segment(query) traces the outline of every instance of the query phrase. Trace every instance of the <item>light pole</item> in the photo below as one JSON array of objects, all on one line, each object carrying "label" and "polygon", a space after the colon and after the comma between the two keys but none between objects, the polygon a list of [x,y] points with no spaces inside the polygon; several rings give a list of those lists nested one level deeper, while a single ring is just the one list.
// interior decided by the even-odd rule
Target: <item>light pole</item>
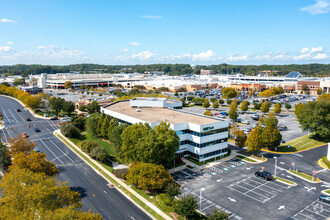
[{"label": "light pole", "polygon": [[272,157],[275,159],[275,170],[274,175],[276,179],[276,175],[277,161],[277,157],[276,156]]},{"label": "light pole", "polygon": [[201,205],[202,195],[202,191],[206,190],[204,189],[206,188],[201,188],[200,191],[200,218],[201,216]]}]

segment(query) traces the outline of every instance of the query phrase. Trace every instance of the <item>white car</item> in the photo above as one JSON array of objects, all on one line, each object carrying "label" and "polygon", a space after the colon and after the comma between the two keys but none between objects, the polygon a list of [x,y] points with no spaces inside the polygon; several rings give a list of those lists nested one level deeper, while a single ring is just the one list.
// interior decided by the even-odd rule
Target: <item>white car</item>
[{"label": "white car", "polygon": [[240,122],[243,124],[249,124],[249,121],[243,120]]}]

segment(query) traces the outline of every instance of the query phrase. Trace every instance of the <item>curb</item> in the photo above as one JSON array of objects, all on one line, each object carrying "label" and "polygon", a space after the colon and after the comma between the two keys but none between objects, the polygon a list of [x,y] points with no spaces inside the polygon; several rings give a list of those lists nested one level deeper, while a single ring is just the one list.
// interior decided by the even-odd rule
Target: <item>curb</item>
[{"label": "curb", "polygon": [[[64,136],[61,134],[60,130],[55,130],[53,133],[57,138],[56,134],[60,135],[60,136],[73,146],[73,147],[87,158],[95,165],[101,170],[104,172],[117,182],[117,183],[128,191],[136,197],[142,202],[144,203],[152,209],[163,218],[167,220],[171,220],[173,218],[171,218],[163,212],[157,207],[144,198],[139,194],[133,190],[118,178],[111,173],[102,166],[88,155],[85,153],[81,151],[82,150]],[[118,187],[114,184],[117,190],[120,192],[127,198],[144,212],[150,217],[153,219],[157,219],[153,216],[138,204],[130,197],[126,194]],[[82,157],[73,150],[72,150],[70,146],[69,146],[59,138],[59,140],[63,143],[68,146],[69,149],[78,156],[95,171],[107,181],[111,183],[112,182],[108,179],[101,173],[96,169]]]},{"label": "curb", "polygon": [[309,148],[293,152],[278,152],[272,151],[265,149],[261,149],[261,151],[263,151],[276,154],[293,154],[301,152],[310,150],[315,148],[320,147],[324,145],[326,145],[326,143],[318,145],[317,145]]},{"label": "curb", "polygon": [[321,193],[326,194],[324,195],[330,196],[330,193],[325,192],[330,189],[324,189],[326,190],[322,190]]},{"label": "curb", "polygon": [[322,158],[318,160],[318,165],[323,168],[329,170],[330,170],[327,166],[328,165],[324,164],[324,162],[322,160]]},{"label": "curb", "polygon": [[260,164],[266,162],[267,162],[268,159],[266,157],[266,160],[264,161],[259,160],[252,157],[247,156],[242,154],[237,153],[237,155],[238,155],[248,158],[252,160],[255,160],[256,162],[247,161],[247,160],[239,158],[240,159],[247,163],[256,164]]},{"label": "curb", "polygon": [[26,106],[23,102],[18,99],[14,97],[9,96],[0,94],[0,96],[1,96],[5,97],[10,98],[20,103],[24,108],[28,109],[28,110],[34,117],[42,119],[48,119],[52,117],[45,117],[38,115],[35,113],[34,113],[32,109]]},{"label": "curb", "polygon": [[290,173],[290,174],[299,178],[303,180],[314,184],[323,182],[321,180],[314,182],[316,181],[307,180],[307,179],[300,176],[294,173],[290,172],[288,171],[290,170],[286,170],[286,172]]},{"label": "curb", "polygon": [[[293,184],[291,184],[276,178],[276,181],[281,182],[282,183],[290,186],[297,186],[298,184],[292,181],[289,182],[293,182]],[[284,178],[281,178],[284,179]],[[288,181],[289,181],[289,180]]]}]

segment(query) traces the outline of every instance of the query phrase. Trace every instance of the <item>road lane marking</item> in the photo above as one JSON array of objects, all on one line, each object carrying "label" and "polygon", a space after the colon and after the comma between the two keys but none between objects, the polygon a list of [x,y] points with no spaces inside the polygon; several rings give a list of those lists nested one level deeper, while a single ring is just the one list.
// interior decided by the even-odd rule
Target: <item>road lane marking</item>
[{"label": "road lane marking", "polygon": [[54,144],[56,148],[60,151],[73,163],[75,162],[66,154],[53,142],[50,138],[47,139],[53,143],[53,146]]},{"label": "road lane marking", "polygon": [[6,113],[3,109],[2,107],[1,110],[4,114],[8,121],[8,124],[12,124],[11,123],[7,115],[6,114]]},{"label": "road lane marking", "polygon": [[58,158],[53,152],[54,151],[51,151],[43,141],[44,140],[40,140],[44,145],[55,157],[55,158],[63,164],[64,164],[63,161]]},{"label": "road lane marking", "polygon": [[9,112],[16,121],[18,124],[18,121],[9,109],[8,107],[8,110]]}]

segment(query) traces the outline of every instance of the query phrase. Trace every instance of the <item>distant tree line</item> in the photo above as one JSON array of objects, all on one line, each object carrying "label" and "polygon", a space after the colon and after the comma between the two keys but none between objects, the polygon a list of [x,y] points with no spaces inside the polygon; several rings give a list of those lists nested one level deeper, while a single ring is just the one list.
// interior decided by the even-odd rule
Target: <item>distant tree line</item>
[{"label": "distant tree line", "polygon": [[160,72],[164,72],[164,74],[175,75],[199,74],[201,69],[205,69],[214,70],[215,74],[222,74],[241,73],[249,75],[256,75],[258,71],[267,70],[276,70],[281,72],[281,75],[285,75],[292,71],[298,71],[306,76],[330,76],[330,64],[320,64],[314,63],[312,64],[301,64],[279,65],[238,65],[222,64],[205,66],[199,65],[193,68],[188,64],[161,64],[139,65],[111,65],[89,64],[75,64],[62,66],[54,65],[39,65],[35,64],[31,65],[27,65],[23,64],[0,66],[0,74],[13,75],[19,75],[26,76],[32,74],[49,73],[47,74],[64,73],[72,71],[78,71],[82,73],[88,73],[91,71],[95,71],[105,73],[136,72],[142,73],[155,71]]}]

